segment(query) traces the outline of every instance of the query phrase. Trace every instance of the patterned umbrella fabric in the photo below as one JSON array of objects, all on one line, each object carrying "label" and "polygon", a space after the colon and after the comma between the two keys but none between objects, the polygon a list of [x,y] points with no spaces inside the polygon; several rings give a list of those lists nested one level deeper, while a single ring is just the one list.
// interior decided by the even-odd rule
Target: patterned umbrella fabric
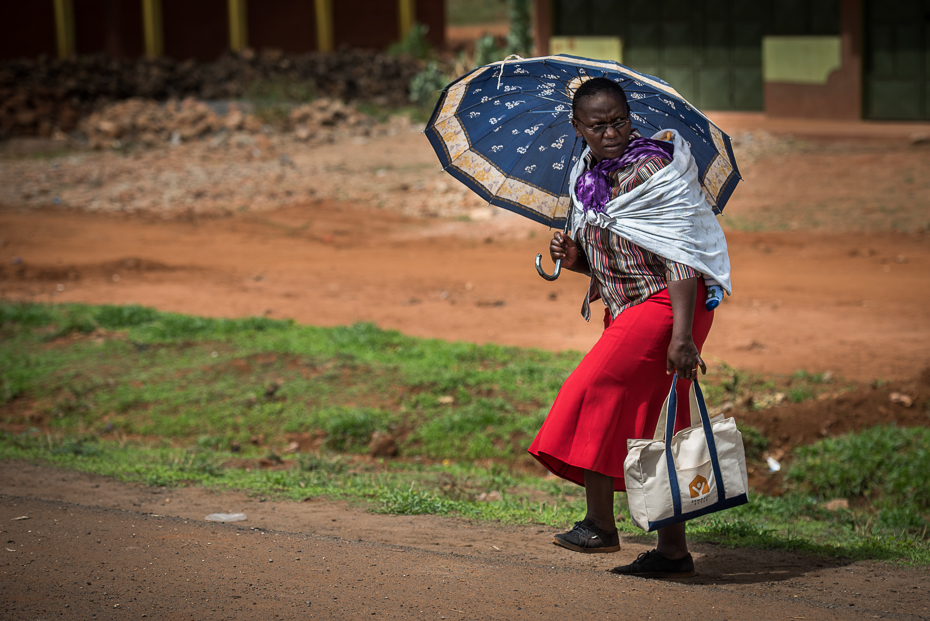
[{"label": "patterned umbrella fabric", "polygon": [[698,167],[705,193],[715,212],[720,213],[740,179],[729,137],[664,81],[632,70],[619,63],[562,55],[524,59],[510,59],[478,68],[445,87],[425,131],[445,170],[489,202],[550,226],[562,228],[569,210],[568,180],[570,171],[584,148],[570,123],[572,94],[584,80],[604,76],[619,83],[627,94],[633,126],[648,138],[661,129],[675,129],[688,142]]}]

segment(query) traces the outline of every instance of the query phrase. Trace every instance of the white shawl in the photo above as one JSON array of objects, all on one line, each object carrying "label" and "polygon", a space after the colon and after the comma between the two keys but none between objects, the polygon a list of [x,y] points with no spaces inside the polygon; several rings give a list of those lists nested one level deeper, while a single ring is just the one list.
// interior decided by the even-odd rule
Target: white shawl
[{"label": "white shawl", "polygon": [[585,223],[608,229],[625,239],[660,256],[691,267],[720,284],[731,295],[730,266],[725,236],[705,196],[698,177],[698,170],[687,143],[675,130],[662,130],[651,138],[674,142],[674,154],[672,162],[651,177],[644,183],[608,202],[603,213],[584,211],[575,191],[577,179],[585,170],[585,157],[591,149],[586,149],[574,166],[570,178],[570,191],[573,207],[572,238],[578,240],[578,232]]}]

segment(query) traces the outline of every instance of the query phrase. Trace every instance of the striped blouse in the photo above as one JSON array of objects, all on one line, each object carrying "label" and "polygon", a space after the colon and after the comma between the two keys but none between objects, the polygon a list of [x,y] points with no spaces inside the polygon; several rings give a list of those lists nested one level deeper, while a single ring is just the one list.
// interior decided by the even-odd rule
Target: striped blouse
[{"label": "striped blouse", "polygon": [[[590,302],[602,298],[614,319],[625,309],[641,303],[651,296],[667,288],[667,282],[693,278],[700,275],[697,271],[686,265],[669,260],[638,246],[607,229],[586,223],[580,230],[578,242],[585,254],[591,271],[591,282],[582,309],[582,314],[586,320],[590,320]],[[649,157],[611,173],[611,199],[631,190],[644,182],[668,164],[667,160],[657,157]],[[593,165],[593,159],[588,159],[588,166]]]}]

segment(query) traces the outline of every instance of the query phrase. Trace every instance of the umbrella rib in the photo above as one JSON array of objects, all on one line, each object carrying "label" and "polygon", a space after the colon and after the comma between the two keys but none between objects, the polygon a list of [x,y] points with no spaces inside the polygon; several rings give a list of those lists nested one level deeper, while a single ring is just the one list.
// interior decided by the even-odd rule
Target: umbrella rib
[{"label": "umbrella rib", "polygon": [[[515,96],[524,96],[541,98],[533,93],[522,88],[518,91],[510,91],[487,96],[489,100],[499,99],[508,95]],[[473,108],[486,105],[486,102],[479,101],[463,108],[457,108],[453,115],[458,115]],[[493,75],[489,75],[486,79],[471,83],[472,85],[485,84],[489,82],[493,82]],[[538,83],[543,84],[542,79],[535,75],[529,76]],[[452,86],[462,80],[460,79],[446,87],[443,92],[446,92]],[[566,96],[565,102],[554,100],[549,100],[559,103],[563,103],[570,102]],[[553,67],[544,61],[542,63],[551,70]],[[568,73],[559,67],[554,69],[564,73]],[[563,85],[567,86],[568,82],[563,81]],[[446,119],[437,119],[438,122]]]},{"label": "umbrella rib", "polygon": [[[510,91],[487,96],[489,100],[493,100],[500,99],[507,96],[518,96],[533,97],[540,100],[548,101],[559,104],[570,104],[571,100],[566,96],[564,100],[561,100],[543,96],[521,88],[519,91]],[[553,66],[543,60],[543,64],[548,68],[554,71],[558,71],[568,76],[569,80],[557,78],[566,88],[570,82],[570,80],[580,76],[580,74],[574,76],[569,72],[562,68]],[[472,109],[478,107],[485,106],[487,102],[478,101],[466,107],[456,109],[454,115],[459,115]],[[546,84],[540,76],[532,75],[530,78],[541,84]],[[649,94],[648,97],[657,97],[658,95]],[[490,77],[482,82],[487,82],[491,81]],[[629,91],[632,92],[640,92],[638,91]]]},{"label": "umbrella rib", "polygon": [[553,64],[548,61],[543,61],[544,66],[555,71],[558,71],[568,76],[571,76],[572,80],[575,77],[579,77],[581,74],[577,72],[577,66],[574,74],[566,68],[558,66]]},{"label": "umbrella rib", "polygon": [[554,103],[558,103],[571,105],[571,102],[567,100],[563,101],[540,95],[534,95],[536,94],[530,96],[534,97],[540,100],[553,102]]},{"label": "umbrella rib", "polygon": [[[571,161],[564,168],[563,176],[561,186],[566,188],[569,198],[569,202],[568,209],[566,213],[566,223],[570,219],[573,207],[571,196],[571,189],[566,186],[566,178],[568,177],[569,173],[573,167],[573,163]],[[571,151],[569,153],[569,158],[573,155],[578,142],[578,137],[576,134]]]},{"label": "umbrella rib", "polygon": [[[532,75],[525,78],[528,79],[534,80],[539,84],[549,84],[538,75]],[[556,76],[555,79],[562,83],[563,86],[567,86],[571,80],[565,80]],[[483,80],[479,82],[472,82],[472,85],[481,84],[485,84],[492,81],[489,77],[487,80]],[[492,97],[498,97],[515,93],[516,91],[508,91]],[[520,87],[519,93],[526,94],[530,92]]]},{"label": "umbrella rib", "polygon": [[[452,116],[445,119],[437,120],[437,123],[454,117],[461,118],[467,111],[477,107],[487,107],[487,102],[477,102],[467,107],[457,109]],[[562,101],[541,96],[531,92],[520,91],[520,95],[534,98],[538,100],[548,101],[557,104],[570,106],[569,100]],[[561,116],[566,113],[559,113],[554,110],[540,110],[529,108],[524,113],[517,112],[516,116],[523,114],[558,114]],[[489,100],[494,99],[499,99],[507,95],[517,95],[515,91],[488,96]],[[489,135],[494,130],[488,129],[477,138],[474,142],[483,139]],[[549,124],[550,129],[558,120],[557,116],[555,121]],[[454,159],[451,163],[442,170],[444,170],[454,162]]]},{"label": "umbrella rib", "polygon": [[[547,61],[543,60],[542,64],[549,69],[563,73],[570,76],[570,73],[561,68],[555,67]],[[534,74],[529,76],[531,79],[535,80],[539,83],[545,83],[542,77]],[[568,82],[561,80],[563,84],[567,86]],[[559,79],[557,76],[555,79]]]},{"label": "umbrella rib", "polygon": [[[562,68],[554,67],[544,60],[542,64],[546,67],[552,70],[561,72],[562,73],[571,76],[571,74],[563,69]],[[532,74],[527,76],[527,77],[540,83],[544,83],[542,77],[536,74]],[[491,75],[480,81],[480,83],[494,82],[495,76]],[[563,80],[562,80],[563,84],[568,84]],[[556,75],[554,79],[559,79]],[[521,74],[513,74],[517,76]]]},{"label": "umbrella rib", "polygon": [[[504,180],[502,183],[492,190],[488,189],[489,192],[496,196],[503,184],[513,177],[508,172],[503,172]],[[446,168],[450,167],[467,152],[471,151],[482,157],[485,157],[472,148],[469,148],[461,153],[461,154],[451,161]],[[540,136],[533,141],[530,146],[535,146],[536,144],[535,140],[539,140],[546,131],[555,127],[557,121],[552,121],[540,134]],[[530,152],[530,148],[528,146],[527,152],[521,155],[511,170],[518,168]],[[568,155],[569,161],[566,165],[566,172],[571,166],[571,157],[574,152],[574,146],[577,142],[577,135],[575,141]],[[567,173],[563,173],[563,180],[562,185],[564,188],[564,180]],[[517,180],[523,181],[521,178]],[[560,196],[561,194],[556,195]]]},{"label": "umbrella rib", "polygon": [[[483,107],[487,107],[487,102],[480,102],[480,101],[470,105],[467,107],[458,108],[452,115],[441,119],[437,119],[437,122],[441,122],[455,116],[460,116],[465,113],[474,108]],[[512,91],[512,92],[489,97],[489,101],[493,99],[499,99],[508,95],[517,95],[517,93]],[[518,96],[532,97],[539,99],[544,99],[537,95],[523,91],[521,91]],[[546,100],[558,103],[570,103],[566,101],[560,101],[553,99],[546,99]]]},{"label": "umbrella rib", "polygon": [[[570,77],[568,80],[556,77],[554,79],[559,80],[563,86],[568,86],[571,80],[578,76],[572,76],[572,74],[564,69],[558,67],[554,67],[544,60],[543,65],[554,71],[558,71]],[[542,77],[536,75],[532,75],[528,77],[540,84],[547,84]],[[521,95],[532,96],[539,98],[541,97],[521,88],[519,92]],[[489,96],[489,99],[515,93],[515,91],[510,91],[494,96]],[[474,106],[481,105],[480,101],[478,104],[474,104],[468,108],[460,108],[457,112],[460,110],[467,110]],[[490,82],[493,76],[489,76],[487,80],[482,81],[481,83]],[[566,95],[566,102],[570,101]]]}]

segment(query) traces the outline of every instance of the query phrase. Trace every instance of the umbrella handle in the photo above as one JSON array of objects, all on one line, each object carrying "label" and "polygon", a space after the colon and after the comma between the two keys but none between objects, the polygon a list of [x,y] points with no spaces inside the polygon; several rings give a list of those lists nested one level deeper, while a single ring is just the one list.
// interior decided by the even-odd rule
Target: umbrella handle
[{"label": "umbrella handle", "polygon": [[542,267],[541,262],[542,258],[542,254],[537,254],[535,264],[538,274],[547,281],[554,281],[559,277],[561,269],[561,259],[557,259],[555,262],[555,267],[552,275],[547,274]]}]

